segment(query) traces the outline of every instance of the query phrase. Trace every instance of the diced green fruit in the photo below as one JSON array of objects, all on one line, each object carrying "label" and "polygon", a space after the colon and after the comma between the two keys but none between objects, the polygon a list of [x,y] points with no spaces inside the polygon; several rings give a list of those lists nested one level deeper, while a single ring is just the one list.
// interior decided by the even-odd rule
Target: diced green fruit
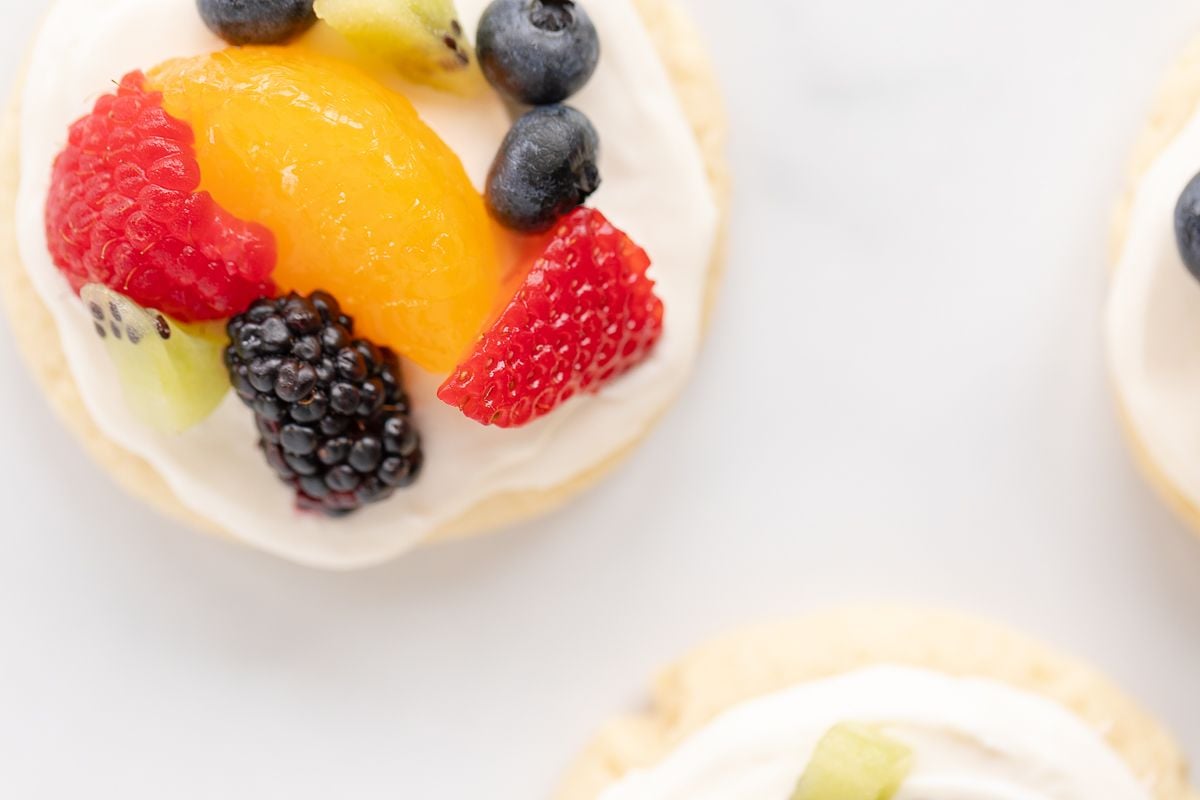
[{"label": "diced green fruit", "polygon": [[908,747],[864,726],[844,724],[833,728],[819,742],[812,758],[793,795],[791,800],[889,800],[895,795],[911,768],[912,754]]},{"label": "diced green fruit", "polygon": [[361,51],[387,61],[409,80],[437,88],[466,94],[484,85],[473,54],[473,49],[460,22],[453,0],[316,0],[314,7],[317,15]]},{"label": "diced green fruit", "polygon": [[223,361],[223,350],[227,342],[223,323],[182,324],[157,312],[144,309],[128,298],[98,283],[84,286],[80,295],[91,316],[97,333],[105,342],[119,375],[127,402],[138,419],[154,429],[169,433],[180,433],[201,422],[214,411],[231,387]]}]

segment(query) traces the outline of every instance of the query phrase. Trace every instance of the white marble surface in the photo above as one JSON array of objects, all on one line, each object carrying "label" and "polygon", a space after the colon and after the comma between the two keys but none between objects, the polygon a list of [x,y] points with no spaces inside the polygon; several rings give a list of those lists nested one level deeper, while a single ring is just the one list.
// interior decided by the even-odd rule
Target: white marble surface
[{"label": "white marble surface", "polygon": [[[563,513],[497,538],[424,552],[392,566],[352,576],[313,573],[186,532],[125,499],[57,425],[5,339],[0,339],[0,508],[0,796],[27,797],[544,798],[559,771],[602,718],[637,701],[650,671],[706,635],[741,622],[860,599],[943,603],[1002,618],[1073,649],[1103,667],[1173,725],[1192,756],[1200,760],[1200,548],[1139,480],[1119,439],[1099,344],[1108,221],[1130,147],[1162,70],[1200,25],[1200,7],[1191,0],[768,0],[755,4],[691,0],[722,68],[737,128],[733,152],[739,187],[728,282],[708,350],[689,394],[624,471]],[[0,36],[0,77],[8,82],[45,0],[7,4]]]}]

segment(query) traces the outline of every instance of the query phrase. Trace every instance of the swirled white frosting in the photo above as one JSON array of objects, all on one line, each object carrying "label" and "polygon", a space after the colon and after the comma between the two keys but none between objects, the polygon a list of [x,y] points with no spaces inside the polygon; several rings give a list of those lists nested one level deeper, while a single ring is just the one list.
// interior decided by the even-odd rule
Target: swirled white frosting
[{"label": "swirled white frosting", "polygon": [[879,726],[884,734],[908,745],[913,751],[912,769],[895,800],[1150,800],[1150,791],[1096,732],[1068,710],[1046,699],[997,682],[961,678],[907,667],[881,666],[809,683],[744,703],[725,713],[684,742],[658,766],[626,777],[602,795],[600,800],[789,800],[820,738],[833,726],[848,721]]},{"label": "swirled white frosting", "polygon": [[1196,114],[1151,166],[1138,183],[1129,217],[1127,239],[1118,261],[1108,301],[1107,325],[1110,365],[1118,396],[1128,421],[1149,458],[1167,480],[1192,505],[1200,508],[1200,284],[1188,273],[1177,250],[1173,222],[1174,208],[1184,187],[1200,170],[1200,114]]},{"label": "swirled white frosting", "polygon": [[[290,490],[278,483],[258,452],[251,415],[232,395],[212,418],[183,436],[161,436],[139,424],[127,409],[114,371],[84,312],[47,254],[42,218],[52,161],[65,142],[68,126],[129,70],[150,68],[168,58],[198,54],[224,46],[201,23],[192,0],[59,0],[47,17],[33,49],[24,90],[20,130],[21,176],[17,210],[20,253],[31,280],[55,319],[72,374],[96,423],[108,437],[156,467],[185,506],[212,520],[245,542],[289,559],[320,567],[351,568],[381,562],[402,553],[485,498],[506,492],[550,489],[606,460],[640,437],[682,388],[700,343],[703,299],[719,216],[699,149],[648,33],[630,0],[594,0],[586,4],[602,38],[603,58],[593,81],[571,102],[590,116],[601,135],[603,188],[589,201],[648,250],[666,311],[665,335],[651,360],[594,396],[576,398],[552,414],[518,431],[483,428],[435,399],[439,378],[409,367],[407,377],[428,458],[422,478],[414,487],[346,519],[333,521],[295,512]],[[501,101],[491,93],[472,101],[396,84],[460,156],[479,187],[510,122]],[[464,24],[472,31],[487,0],[458,0]]]}]

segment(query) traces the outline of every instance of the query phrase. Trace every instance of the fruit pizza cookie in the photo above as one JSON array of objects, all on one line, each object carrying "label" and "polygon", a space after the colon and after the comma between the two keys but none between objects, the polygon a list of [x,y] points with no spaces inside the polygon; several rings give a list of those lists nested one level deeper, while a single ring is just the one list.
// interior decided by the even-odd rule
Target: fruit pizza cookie
[{"label": "fruit pizza cookie", "polygon": [[681,390],[700,346],[714,282],[725,198],[724,121],[707,57],[675,0],[671,0],[335,0],[58,0],[42,25],[4,131],[3,290],[16,337],[50,398],[99,461],[131,492],[196,525],[313,567],[350,568],[381,562],[429,539],[487,530],[547,510],[598,478],[640,439]]},{"label": "fruit pizza cookie", "polygon": [[1200,533],[1200,173],[1200,43],[1197,39],[1167,77],[1134,154],[1130,188],[1116,221],[1113,240],[1116,263],[1108,296],[1107,333],[1110,366],[1122,419],[1134,452],[1151,482],[1192,527]]},{"label": "fruit pizza cookie", "polygon": [[558,797],[567,800],[1196,800],[1179,747],[1155,721],[1095,671],[1014,633],[988,623],[942,613],[877,608],[842,612],[745,629],[696,651],[661,676],[649,711],[611,723],[571,770]]}]

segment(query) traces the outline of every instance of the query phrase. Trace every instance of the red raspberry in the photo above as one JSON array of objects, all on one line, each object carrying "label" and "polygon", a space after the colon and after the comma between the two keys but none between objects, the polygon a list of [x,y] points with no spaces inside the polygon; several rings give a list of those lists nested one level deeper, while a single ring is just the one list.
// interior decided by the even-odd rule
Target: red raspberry
[{"label": "red raspberry", "polygon": [[197,191],[201,179],[191,127],[165,113],[161,93],[146,92],[144,75],[135,71],[124,78],[117,93],[100,97],[91,114],[72,124],[67,146],[55,161],[45,217],[50,254],[77,293],[87,283],[101,283],[143,305],[185,322],[226,318],[245,311],[255,299],[275,294],[271,275],[276,257],[274,237],[264,226],[236,219],[218,206],[208,193]]},{"label": "red raspberry", "polygon": [[440,387],[438,397],[478,422],[504,428],[521,426],[553,410],[578,392],[597,392],[604,384],[646,360],[662,333],[663,306],[645,272],[651,263],[647,254],[596,210],[579,208],[560,223],[547,249],[535,263],[521,288],[494,324],[479,340],[473,352]]}]

